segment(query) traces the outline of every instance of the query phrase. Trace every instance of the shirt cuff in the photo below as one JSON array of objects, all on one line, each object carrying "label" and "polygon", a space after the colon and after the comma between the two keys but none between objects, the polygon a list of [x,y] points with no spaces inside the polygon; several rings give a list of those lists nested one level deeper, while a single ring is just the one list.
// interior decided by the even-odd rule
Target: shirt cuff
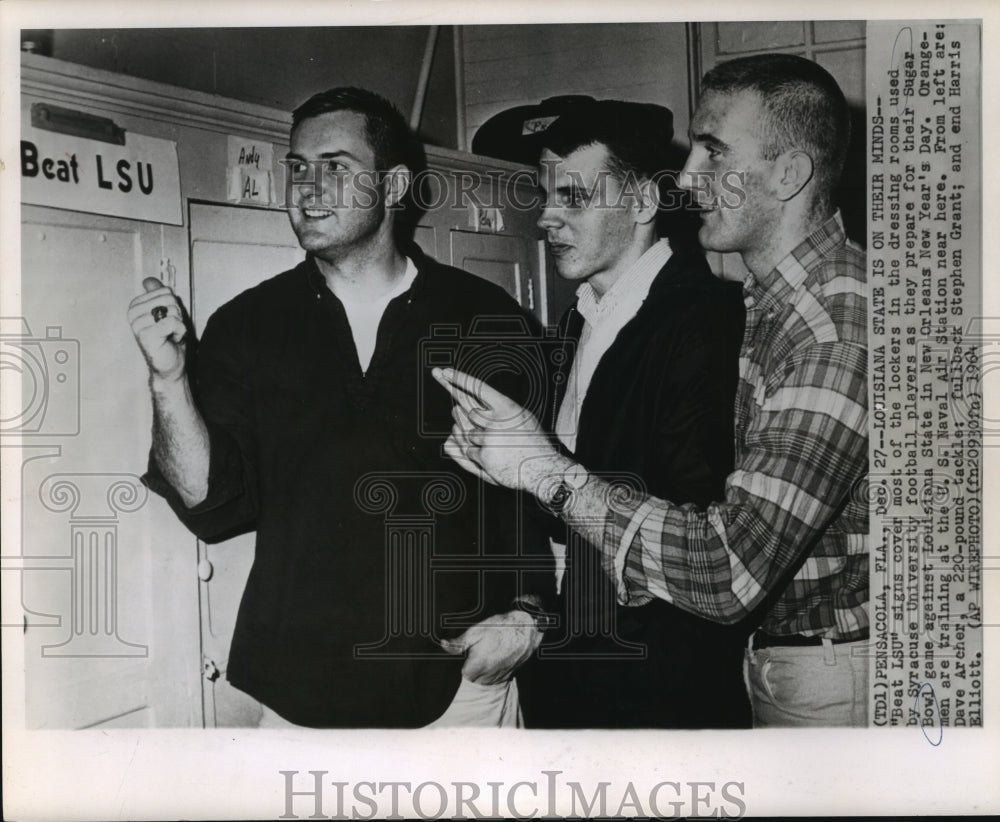
[{"label": "shirt cuff", "polygon": [[209,424],[210,454],[208,492],[204,500],[190,507],[186,505],[176,490],[164,476],[151,448],[148,458],[147,472],[139,479],[145,486],[163,498],[182,521],[187,524],[230,503],[246,493],[242,456],[236,442],[227,434]]},{"label": "shirt cuff", "polygon": [[650,602],[654,598],[646,592],[635,590],[636,586],[627,579],[625,575],[629,553],[645,521],[655,510],[656,505],[652,497],[629,494],[612,494],[605,523],[604,542],[611,560],[611,571],[619,604],[636,606]]}]

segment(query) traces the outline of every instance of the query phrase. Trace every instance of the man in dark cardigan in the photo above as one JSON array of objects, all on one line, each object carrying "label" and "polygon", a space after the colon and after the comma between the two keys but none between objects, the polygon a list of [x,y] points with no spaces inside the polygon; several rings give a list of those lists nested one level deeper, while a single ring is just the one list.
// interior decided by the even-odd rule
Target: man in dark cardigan
[{"label": "man in dark cardigan", "polygon": [[[588,472],[624,480],[660,498],[703,506],[721,497],[733,462],[733,409],[744,312],[739,286],[714,277],[695,238],[683,230],[690,217],[680,206],[669,173],[672,113],[661,106],[601,100],[559,118],[546,131],[540,165],[546,203],[540,221],[561,277],[580,283],[576,302],[561,320],[561,331],[576,356],[568,357],[550,422],[561,443]],[[565,561],[558,626],[547,630],[538,658],[521,670],[522,698],[528,727],[588,728],[748,728],[752,720],[741,670],[746,633],[738,626],[723,626],[684,612],[660,599],[635,608],[620,606],[599,553],[553,516],[550,521],[554,552]]]}]

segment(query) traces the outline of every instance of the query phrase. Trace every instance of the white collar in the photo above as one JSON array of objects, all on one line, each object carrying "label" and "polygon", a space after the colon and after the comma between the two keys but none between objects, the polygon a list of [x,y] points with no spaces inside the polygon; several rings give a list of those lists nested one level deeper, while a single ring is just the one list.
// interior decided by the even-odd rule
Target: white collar
[{"label": "white collar", "polygon": [[588,279],[577,288],[577,309],[587,323],[593,326],[603,323],[610,317],[622,312],[634,313],[645,299],[656,276],[672,255],[672,250],[667,239],[661,239],[655,243],[619,277],[600,299]]}]

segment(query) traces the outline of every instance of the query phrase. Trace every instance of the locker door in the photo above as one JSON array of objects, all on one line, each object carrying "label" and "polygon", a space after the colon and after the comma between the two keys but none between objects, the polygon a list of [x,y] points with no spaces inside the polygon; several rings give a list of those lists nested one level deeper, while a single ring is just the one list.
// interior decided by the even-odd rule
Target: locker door
[{"label": "locker door", "polygon": [[[299,263],[304,257],[284,212],[216,204],[192,203],[190,207],[191,258],[191,314],[198,335],[215,309],[244,290]],[[255,726],[260,716],[260,703],[227,684],[225,672],[238,606],[253,559],[255,533],[249,533],[215,545],[199,544],[200,616],[204,676],[203,680],[205,727]]]},{"label": "locker door", "polygon": [[[152,652],[157,603],[150,578],[160,569],[151,553],[148,495],[135,473],[145,465],[150,420],[145,368],[125,318],[143,248],[141,223],[29,206],[22,211],[22,316],[3,318],[0,339],[5,380],[21,381],[21,407],[4,411],[2,434],[20,436],[20,441],[3,440],[21,455],[21,472],[4,477],[4,496],[20,500],[20,544],[4,541],[4,571],[21,575],[21,602],[4,602],[4,623],[8,630],[25,631],[26,723],[29,728],[142,727],[156,726],[157,679]],[[176,650],[157,645],[161,661]]]},{"label": "locker door", "polygon": [[450,234],[451,265],[466,270],[500,286],[515,298],[522,307],[537,314],[539,310],[537,304],[543,295],[539,286],[537,272],[533,270],[531,263],[532,256],[537,253],[537,243],[524,237],[453,230]]}]

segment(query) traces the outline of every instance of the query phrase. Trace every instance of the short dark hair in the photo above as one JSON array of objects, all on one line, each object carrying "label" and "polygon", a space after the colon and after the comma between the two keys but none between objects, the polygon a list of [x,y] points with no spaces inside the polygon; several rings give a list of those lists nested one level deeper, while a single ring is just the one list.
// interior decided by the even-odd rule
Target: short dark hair
[{"label": "short dark hair", "polygon": [[295,109],[292,116],[292,131],[303,121],[323,114],[341,111],[351,111],[364,115],[366,136],[373,151],[377,170],[385,171],[399,164],[411,166],[415,138],[401,113],[389,100],[374,92],[355,87],[337,87],[315,94]]},{"label": "short dark hair", "polygon": [[818,197],[829,201],[842,173],[850,137],[850,111],[842,90],[830,73],[810,59],[788,54],[765,54],[734,59],[715,66],[703,78],[701,91],[727,94],[749,91],[759,95],[764,113],[759,126],[763,159],[772,160],[791,148],[802,148],[813,158]]},{"label": "short dark hair", "polygon": [[673,136],[673,116],[670,110],[660,105],[614,100],[600,100],[575,105],[552,123],[544,133],[541,146],[560,157],[565,157],[577,150],[595,144],[603,144],[608,150],[608,165],[611,172],[623,179],[632,174],[638,179],[652,179],[665,170],[671,170],[671,143]]},{"label": "short dark hair", "polygon": [[616,100],[594,100],[575,104],[551,124],[542,136],[541,147],[563,158],[582,148],[597,144],[605,145],[608,153],[607,167],[622,182],[656,180],[660,204],[655,228],[659,236],[669,238],[672,245],[694,244],[700,222],[697,214],[686,206],[690,197],[677,186],[676,173],[683,165],[683,153],[673,145],[673,115],[669,108],[656,104]]}]

